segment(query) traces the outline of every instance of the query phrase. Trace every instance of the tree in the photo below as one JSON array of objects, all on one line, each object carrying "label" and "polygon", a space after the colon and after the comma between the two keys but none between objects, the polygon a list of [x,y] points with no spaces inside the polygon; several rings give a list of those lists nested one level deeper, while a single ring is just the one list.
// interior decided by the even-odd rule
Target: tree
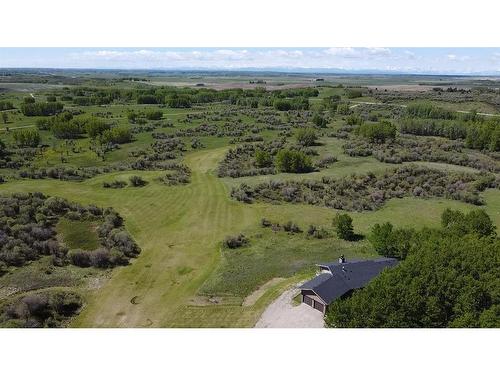
[{"label": "tree", "polygon": [[81,123],[72,120],[68,122],[60,121],[54,123],[50,128],[55,137],[61,139],[74,139],[79,138],[83,131]]},{"label": "tree", "polygon": [[390,251],[391,247],[391,243],[390,239],[393,229],[393,225],[389,222],[381,224],[375,224],[371,231],[371,234],[367,237],[377,253],[386,256],[392,256]]},{"label": "tree", "polygon": [[103,120],[96,117],[90,117],[90,118],[86,120],[85,129],[90,138],[96,138],[111,127],[110,124],[107,123]]},{"label": "tree", "polygon": [[374,124],[370,123],[365,123],[361,124],[357,130],[358,135],[369,139],[371,142],[382,143],[386,142],[388,140],[394,140],[396,136],[396,127],[391,123],[387,121],[382,121]]},{"label": "tree", "polygon": [[120,144],[127,143],[132,141],[132,133],[130,128],[124,127],[116,127],[114,128],[105,130],[100,136],[99,140],[101,144],[105,144],[109,143]]},{"label": "tree", "polygon": [[333,222],[336,228],[336,232],[339,238],[350,241],[355,238],[352,222],[352,218],[347,214],[337,214]]},{"label": "tree", "polygon": [[418,233],[415,247],[405,260],[395,267],[385,270],[362,289],[354,292],[350,297],[338,299],[330,305],[325,320],[328,327],[398,327],[402,328],[423,327],[500,327],[500,314],[498,274],[500,267],[498,252],[500,239],[489,237],[465,236],[440,230],[425,229]]},{"label": "tree", "polygon": [[302,146],[303,146],[307,147],[315,145],[317,138],[316,132],[311,128],[302,128],[300,129],[299,129],[296,135],[297,142]]},{"label": "tree", "polygon": [[21,109],[22,113],[26,116],[51,116],[61,112],[63,109],[63,104],[59,102],[48,102],[44,103],[26,102],[21,103]]},{"label": "tree", "polygon": [[496,228],[491,219],[485,211],[481,209],[477,210],[473,210],[468,213],[465,218],[469,228],[471,232],[476,234],[480,236],[491,236],[496,234]]},{"label": "tree", "polygon": [[441,218],[441,224],[443,228],[449,232],[459,235],[471,233],[480,236],[491,236],[496,234],[496,228],[491,219],[485,211],[480,209],[471,211],[465,215],[461,211],[455,210],[447,209],[443,211]]},{"label": "tree", "polygon": [[40,135],[38,131],[34,129],[21,129],[15,131],[13,136],[15,141],[19,147],[35,147],[39,144],[41,139]]},{"label": "tree", "polygon": [[362,93],[363,94],[361,89],[346,89],[346,96],[350,99],[352,99],[362,97]]}]

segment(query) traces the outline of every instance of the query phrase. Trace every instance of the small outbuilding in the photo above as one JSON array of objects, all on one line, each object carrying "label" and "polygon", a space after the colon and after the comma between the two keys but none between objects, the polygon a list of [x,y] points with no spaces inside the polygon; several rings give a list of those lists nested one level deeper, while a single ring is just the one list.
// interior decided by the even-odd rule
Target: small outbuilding
[{"label": "small outbuilding", "polygon": [[361,288],[378,275],[386,268],[396,266],[398,261],[392,258],[383,258],[372,260],[360,260],[346,261],[342,255],[337,262],[318,265],[319,269],[319,274],[314,278],[301,286],[302,302],[324,313],[328,305],[332,303],[335,299],[339,298],[347,294],[353,290]]}]

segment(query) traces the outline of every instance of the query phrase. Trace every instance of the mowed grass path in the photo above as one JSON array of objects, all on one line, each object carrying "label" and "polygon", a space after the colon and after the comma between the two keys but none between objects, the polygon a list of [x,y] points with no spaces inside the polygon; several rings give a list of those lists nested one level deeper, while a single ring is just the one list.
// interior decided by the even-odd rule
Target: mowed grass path
[{"label": "mowed grass path", "polygon": [[[142,253],[131,265],[114,270],[111,278],[102,288],[87,296],[88,304],[78,318],[73,322],[73,326],[86,327],[121,327],[176,326],[170,318],[177,309],[187,303],[217,264],[220,254],[218,244],[226,235],[239,232],[258,220],[257,215],[251,207],[229,200],[227,188],[211,173],[226,150],[218,149],[189,154],[185,161],[193,170],[191,184],[185,186],[169,187],[154,181],[145,187],[111,190],[102,188],[102,181],[113,179],[113,174],[102,176],[80,183],[49,180],[31,181],[15,181],[1,186],[2,192],[39,191],[47,194],[61,196],[81,203],[114,207],[126,219],[126,226],[142,248]],[[132,172],[128,174],[139,174],[151,181],[159,172]],[[115,173],[121,179],[126,177],[126,173]]]},{"label": "mowed grass path", "polygon": [[217,263],[219,257],[218,244],[225,235],[242,230],[256,220],[249,208],[228,199],[228,194],[224,186],[211,173],[225,150],[193,153],[186,158],[186,162],[193,170],[191,185],[171,188],[159,186],[160,191],[151,191],[149,199],[140,199],[138,207],[132,206],[129,211],[123,211],[116,205],[117,209],[125,215],[133,218],[130,223],[132,233],[137,234],[137,239],[143,250],[141,256],[129,267],[120,268],[108,283],[91,299],[88,307],[75,323],[75,326],[125,326],[130,327],[153,326],[175,326],[175,322],[170,319],[178,308],[188,303],[189,298],[195,295],[199,287],[212,271]]}]

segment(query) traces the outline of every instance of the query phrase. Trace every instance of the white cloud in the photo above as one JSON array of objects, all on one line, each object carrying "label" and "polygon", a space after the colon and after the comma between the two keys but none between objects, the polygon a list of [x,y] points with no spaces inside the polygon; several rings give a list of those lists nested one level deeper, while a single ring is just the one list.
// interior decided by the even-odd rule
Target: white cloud
[{"label": "white cloud", "polygon": [[196,49],[188,48],[184,49],[144,48],[130,49],[110,48],[67,51],[45,64],[33,58],[27,60],[31,64],[15,62],[7,54],[3,57],[0,49],[0,60],[15,66],[29,66],[35,62],[39,67],[106,68],[143,69],[213,69],[264,68],[279,69],[310,68],[348,70],[380,70],[418,72],[428,71],[456,73],[464,72],[495,71],[499,69],[500,49],[483,51],[481,55],[474,51],[468,50],[467,54],[459,49],[445,49],[362,48],[341,47],[341,48],[220,48],[213,49],[201,48]]}]

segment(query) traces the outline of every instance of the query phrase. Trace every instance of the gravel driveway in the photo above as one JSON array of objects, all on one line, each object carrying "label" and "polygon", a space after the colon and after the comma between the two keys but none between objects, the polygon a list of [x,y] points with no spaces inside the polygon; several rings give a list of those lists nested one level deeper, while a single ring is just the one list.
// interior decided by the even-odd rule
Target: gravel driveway
[{"label": "gravel driveway", "polygon": [[254,327],[259,328],[323,328],[324,326],[323,314],[320,312],[303,303],[297,306],[292,305],[292,298],[299,293],[298,289],[294,288],[285,292],[268,306]]}]

